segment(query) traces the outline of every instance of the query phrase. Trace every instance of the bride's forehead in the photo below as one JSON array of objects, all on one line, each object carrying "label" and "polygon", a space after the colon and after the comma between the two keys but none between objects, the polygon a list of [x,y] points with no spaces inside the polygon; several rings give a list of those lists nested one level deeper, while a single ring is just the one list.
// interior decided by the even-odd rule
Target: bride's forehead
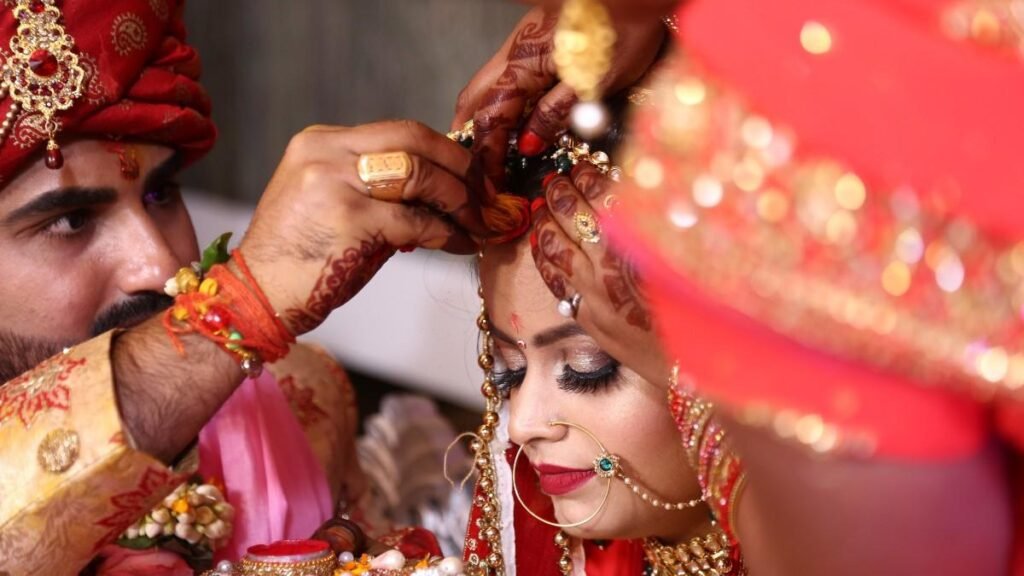
[{"label": "bride's forehead", "polygon": [[549,313],[553,315],[552,322],[564,319],[557,312],[557,300],[549,290],[535,264],[527,241],[488,248],[480,264],[480,279],[484,292],[488,307],[492,312],[500,310],[507,320],[514,312],[523,324],[530,318],[544,317]]}]

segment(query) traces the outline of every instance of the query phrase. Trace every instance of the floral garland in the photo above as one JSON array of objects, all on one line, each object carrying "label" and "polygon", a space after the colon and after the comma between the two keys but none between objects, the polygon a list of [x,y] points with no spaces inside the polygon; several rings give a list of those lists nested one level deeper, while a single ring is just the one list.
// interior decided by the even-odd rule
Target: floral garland
[{"label": "floral garland", "polygon": [[214,480],[195,476],[175,490],[149,512],[128,528],[115,543],[120,547],[135,551],[160,549],[175,553],[184,559],[193,569],[200,570],[212,566],[213,552],[227,544],[233,533],[234,507],[225,500],[223,487]]},{"label": "floral garland", "polygon": [[374,557],[364,554],[358,559],[350,553],[342,553],[339,557],[339,567],[335,572],[335,576],[374,576],[380,574],[397,574],[413,576],[462,576],[464,567],[460,559],[453,557],[444,558],[428,557],[419,560],[407,559],[399,550],[390,550]]}]

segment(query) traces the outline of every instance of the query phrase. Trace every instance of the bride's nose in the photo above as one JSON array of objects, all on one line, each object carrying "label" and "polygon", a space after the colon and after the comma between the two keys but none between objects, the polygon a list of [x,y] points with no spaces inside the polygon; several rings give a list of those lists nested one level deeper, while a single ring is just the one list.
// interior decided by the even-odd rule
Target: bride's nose
[{"label": "bride's nose", "polygon": [[566,434],[564,427],[551,425],[551,422],[561,419],[561,407],[558,400],[557,385],[552,378],[544,376],[542,371],[528,369],[523,381],[509,400],[509,433],[511,441],[520,445],[541,440],[557,441]]}]

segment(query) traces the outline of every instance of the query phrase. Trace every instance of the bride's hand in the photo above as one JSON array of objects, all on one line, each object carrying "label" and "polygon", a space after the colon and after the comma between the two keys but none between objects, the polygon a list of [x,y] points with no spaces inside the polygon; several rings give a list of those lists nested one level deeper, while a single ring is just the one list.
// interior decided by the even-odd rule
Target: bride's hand
[{"label": "bride's hand", "polygon": [[[468,182],[471,162],[470,152],[430,129],[415,122],[395,121],[348,128],[325,126],[310,127],[294,137],[261,199],[240,249],[272,306],[296,336],[316,328],[330,312],[354,296],[397,249],[417,247],[437,248],[460,253],[472,253],[477,247],[472,237],[486,236],[476,200]],[[403,185],[371,195],[357,168],[361,156],[404,151],[409,159],[409,171]]]},{"label": "bride's hand", "polygon": [[[556,297],[568,304],[577,294],[576,320],[609,354],[651,382],[667,382],[670,369],[660,347],[642,287],[631,262],[611,249],[606,238],[601,237],[600,221],[611,216],[616,200],[613,182],[591,165],[582,163],[573,169],[571,177],[561,176],[554,178],[546,187],[546,201],[535,201],[533,207],[533,228],[530,239],[534,260],[545,282]],[[586,227],[591,222],[597,222],[597,229]]]},{"label": "bride's hand", "polygon": [[[459,95],[452,129],[459,129],[469,120],[474,120],[475,130],[473,151],[480,159],[491,192],[505,192],[505,164],[509,136],[521,124],[527,105],[536,104],[520,133],[518,150],[527,156],[538,154],[556,141],[567,128],[569,114],[578,97],[569,86],[559,81],[552,57],[555,28],[558,17],[557,7],[533,8],[522,18],[497,54],[479,71]],[[631,86],[641,79],[656,61],[667,34],[666,28],[659,17],[662,11],[654,10],[641,17],[614,18],[618,38],[611,70],[603,82],[605,92],[611,94]]]}]

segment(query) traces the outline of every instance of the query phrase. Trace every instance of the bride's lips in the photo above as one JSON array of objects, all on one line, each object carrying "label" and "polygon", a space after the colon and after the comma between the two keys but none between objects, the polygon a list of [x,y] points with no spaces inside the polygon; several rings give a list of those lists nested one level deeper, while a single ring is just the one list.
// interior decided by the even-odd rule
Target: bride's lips
[{"label": "bride's lips", "polygon": [[547,464],[539,464],[534,466],[538,475],[540,488],[546,494],[550,496],[559,496],[567,494],[577,489],[590,480],[596,475],[593,469],[575,469]]}]

